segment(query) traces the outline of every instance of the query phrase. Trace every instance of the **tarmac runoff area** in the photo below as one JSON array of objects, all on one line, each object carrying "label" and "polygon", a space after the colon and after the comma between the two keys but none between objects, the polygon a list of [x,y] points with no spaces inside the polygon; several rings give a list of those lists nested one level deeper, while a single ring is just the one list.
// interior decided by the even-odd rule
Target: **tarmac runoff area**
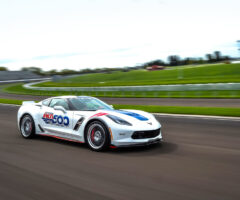
[{"label": "tarmac runoff area", "polygon": [[73,143],[45,137],[39,137],[29,140],[23,139],[17,129],[16,118],[18,107],[14,106],[0,105],[0,149],[0,199],[40,199],[105,199],[138,199],[191,200],[236,200],[240,199],[240,173],[239,169],[240,163],[240,125],[239,121],[229,120],[220,120],[213,118],[203,118],[161,115],[156,116],[161,123],[164,140],[162,144],[146,147],[115,149],[102,153],[93,152],[83,144]]}]

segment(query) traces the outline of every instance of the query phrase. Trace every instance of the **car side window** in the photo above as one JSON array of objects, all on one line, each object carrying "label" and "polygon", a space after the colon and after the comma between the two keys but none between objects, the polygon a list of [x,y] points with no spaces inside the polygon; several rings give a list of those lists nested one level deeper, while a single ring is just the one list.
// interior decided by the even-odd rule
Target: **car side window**
[{"label": "car side window", "polygon": [[49,105],[51,99],[47,99],[42,101],[42,105],[46,106],[50,106]]},{"label": "car side window", "polygon": [[52,99],[51,103],[50,103],[49,107],[53,107],[52,108],[55,106],[61,106],[67,110],[69,110],[69,106],[67,102],[65,101],[67,100],[61,99]]}]

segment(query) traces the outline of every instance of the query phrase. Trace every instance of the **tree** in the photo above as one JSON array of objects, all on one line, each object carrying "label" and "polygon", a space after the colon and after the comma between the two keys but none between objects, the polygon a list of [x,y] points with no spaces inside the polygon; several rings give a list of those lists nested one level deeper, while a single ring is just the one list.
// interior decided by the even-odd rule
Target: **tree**
[{"label": "tree", "polygon": [[189,65],[193,64],[193,59],[189,57],[188,57],[184,59],[183,62],[184,65]]},{"label": "tree", "polygon": [[62,71],[57,74],[65,75],[68,75],[77,74],[78,72],[74,70],[66,69],[62,69],[64,70],[60,70]]},{"label": "tree", "polygon": [[38,67],[24,67],[20,69],[22,70],[20,71],[29,71],[39,75],[44,75],[44,73],[42,69]]},{"label": "tree", "polygon": [[58,74],[56,70],[54,70],[56,69],[45,72],[46,75],[51,75],[49,76],[56,75]]},{"label": "tree", "polygon": [[169,63],[171,66],[176,66],[181,64],[181,61],[179,56],[175,55],[172,55],[168,57]]},{"label": "tree", "polygon": [[159,58],[158,60],[154,60],[147,63],[149,67],[150,66],[155,65],[162,66],[166,64],[161,60]]},{"label": "tree", "polygon": [[206,54],[206,55],[208,62],[211,62],[209,63],[213,62],[213,58],[211,54]]},{"label": "tree", "polygon": [[214,52],[216,59],[216,61],[221,61],[222,60],[221,53],[220,51],[216,51]]},{"label": "tree", "polygon": [[8,71],[8,69],[6,67],[0,66],[0,71]]},{"label": "tree", "polygon": [[198,58],[198,62],[197,60],[198,64],[204,64],[204,62],[205,62],[203,58],[199,57],[201,58]]},{"label": "tree", "polygon": [[141,68],[146,68],[150,66],[156,65],[160,66],[164,66],[167,64],[163,63],[165,62],[159,59],[157,60],[155,60],[145,63],[141,66],[137,66],[135,67],[136,69]]}]

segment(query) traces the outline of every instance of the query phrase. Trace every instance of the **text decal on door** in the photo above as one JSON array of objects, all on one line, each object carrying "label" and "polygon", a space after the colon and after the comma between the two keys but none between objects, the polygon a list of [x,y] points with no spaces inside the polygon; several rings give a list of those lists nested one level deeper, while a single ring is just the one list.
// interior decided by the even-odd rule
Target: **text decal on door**
[{"label": "text decal on door", "polygon": [[54,115],[54,114],[49,112],[45,112],[42,118],[46,124],[51,124],[61,126],[68,126],[69,124],[69,118],[66,116],[58,115]]}]

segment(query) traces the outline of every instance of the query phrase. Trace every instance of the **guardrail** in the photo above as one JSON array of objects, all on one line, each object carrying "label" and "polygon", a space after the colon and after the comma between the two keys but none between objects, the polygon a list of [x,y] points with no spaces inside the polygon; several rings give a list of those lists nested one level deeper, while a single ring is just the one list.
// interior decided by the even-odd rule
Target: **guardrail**
[{"label": "guardrail", "polygon": [[23,87],[27,89],[37,90],[44,91],[96,91],[146,91],[200,91],[207,90],[205,91],[222,90],[240,90],[240,83],[218,83],[198,84],[194,84],[164,85],[158,85],[138,86],[116,86],[96,87],[36,87],[32,85],[36,85],[35,84],[44,82],[46,81],[40,81],[42,82],[29,83],[24,85]]}]

